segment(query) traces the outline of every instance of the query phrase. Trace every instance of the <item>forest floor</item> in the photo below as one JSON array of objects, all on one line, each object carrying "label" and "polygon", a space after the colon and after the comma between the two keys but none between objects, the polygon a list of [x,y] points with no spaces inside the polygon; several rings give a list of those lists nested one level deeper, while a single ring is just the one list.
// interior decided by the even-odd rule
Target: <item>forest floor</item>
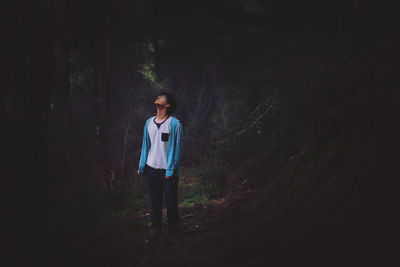
[{"label": "forest floor", "polygon": [[[208,200],[198,192],[196,169],[192,167],[188,168],[183,167],[179,179],[179,206],[181,235],[171,238],[166,232],[167,227],[163,227],[163,236],[156,242],[149,240],[147,236],[149,217],[148,205],[144,205],[140,210],[115,214],[97,224],[95,228],[83,233],[73,240],[76,253],[79,259],[83,261],[83,265],[88,264],[95,266],[140,266],[175,265],[184,266],[201,264],[195,249],[196,245],[210,242],[210,233],[219,233],[223,232],[230,217],[236,215],[234,209],[238,207],[237,203],[249,199],[256,191],[247,186],[247,180],[237,173],[230,176],[225,189],[217,198]],[[163,213],[163,219],[167,218],[165,207]]]}]

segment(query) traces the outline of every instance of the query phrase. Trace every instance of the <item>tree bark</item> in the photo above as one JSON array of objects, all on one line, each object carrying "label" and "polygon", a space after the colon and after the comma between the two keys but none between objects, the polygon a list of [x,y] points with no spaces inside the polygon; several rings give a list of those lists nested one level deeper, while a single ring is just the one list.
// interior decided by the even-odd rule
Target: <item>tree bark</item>
[{"label": "tree bark", "polygon": [[68,0],[56,0],[54,3],[54,26],[53,30],[54,34],[54,87],[53,94],[54,112],[52,116],[50,131],[51,153],[51,158],[56,160],[54,165],[56,169],[54,171],[58,181],[60,202],[65,207],[68,203],[70,197],[71,183],[69,160],[69,150],[71,142],[72,124],[72,112],[70,88],[69,75],[69,21]]},{"label": "tree bark", "polygon": [[100,134],[99,138],[102,143],[107,140],[107,133],[109,124],[111,108],[111,95],[112,63],[112,56],[113,20],[115,9],[118,2],[109,1],[108,4],[107,13],[105,14],[106,18],[104,29],[102,53],[102,61],[100,64],[100,73],[102,77],[100,77],[100,81],[98,85],[99,90],[97,98],[97,102],[100,114],[98,124],[100,128]]}]

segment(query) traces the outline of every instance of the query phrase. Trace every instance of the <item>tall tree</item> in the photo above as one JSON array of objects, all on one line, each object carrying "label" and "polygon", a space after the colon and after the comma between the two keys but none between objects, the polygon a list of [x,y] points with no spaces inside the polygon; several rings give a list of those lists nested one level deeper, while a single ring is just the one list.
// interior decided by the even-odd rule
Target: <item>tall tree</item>
[{"label": "tall tree", "polygon": [[51,138],[52,158],[58,159],[55,171],[59,183],[60,197],[60,201],[65,204],[67,203],[70,193],[71,180],[70,167],[68,161],[68,149],[73,125],[70,89],[69,74],[69,9],[68,0],[56,0],[54,3],[54,26],[53,30],[54,42],[54,88],[52,97],[51,108],[53,111],[50,127]]}]

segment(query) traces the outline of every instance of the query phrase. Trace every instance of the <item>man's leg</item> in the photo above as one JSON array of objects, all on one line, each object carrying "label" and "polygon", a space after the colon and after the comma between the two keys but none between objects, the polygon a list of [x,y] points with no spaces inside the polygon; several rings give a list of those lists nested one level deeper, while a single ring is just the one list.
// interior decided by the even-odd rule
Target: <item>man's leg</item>
[{"label": "man's leg", "polygon": [[152,228],[161,229],[162,225],[162,202],[163,186],[162,179],[159,172],[156,170],[148,166],[146,166],[148,187],[149,187],[151,202],[151,226]]},{"label": "man's leg", "polygon": [[178,229],[179,218],[178,203],[178,183],[179,177],[177,176],[171,176],[169,179],[163,178],[164,186],[165,199],[167,207],[168,230],[171,233],[175,233]]}]

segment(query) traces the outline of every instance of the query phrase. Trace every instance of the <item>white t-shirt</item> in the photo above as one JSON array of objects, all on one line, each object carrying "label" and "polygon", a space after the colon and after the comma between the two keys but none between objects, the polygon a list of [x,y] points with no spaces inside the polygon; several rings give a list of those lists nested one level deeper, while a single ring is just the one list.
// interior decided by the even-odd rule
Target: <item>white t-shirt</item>
[{"label": "white t-shirt", "polygon": [[167,157],[169,149],[170,127],[171,129],[171,116],[161,123],[160,127],[158,128],[154,120],[157,116],[153,116],[150,121],[147,128],[151,144],[150,149],[148,155],[146,164],[156,169],[166,169],[167,165]]}]

